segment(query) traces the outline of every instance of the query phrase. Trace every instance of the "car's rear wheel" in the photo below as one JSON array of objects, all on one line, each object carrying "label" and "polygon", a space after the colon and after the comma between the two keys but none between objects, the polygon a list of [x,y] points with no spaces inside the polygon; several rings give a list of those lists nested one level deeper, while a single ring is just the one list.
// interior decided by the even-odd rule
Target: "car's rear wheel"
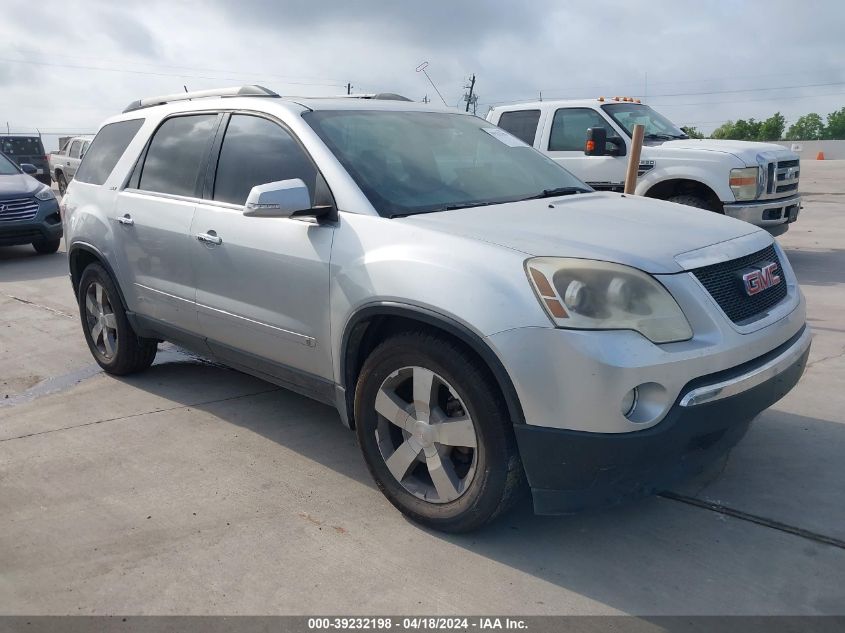
[{"label": "car's rear wheel", "polygon": [[366,462],[381,491],[401,511],[414,520],[431,527],[448,532],[465,532],[482,526],[510,507],[522,488],[523,472],[506,406],[487,369],[463,347],[446,338],[420,331],[400,334],[387,339],[375,349],[364,363],[356,389],[355,418],[358,437]]},{"label": "car's rear wheel", "polygon": [[91,264],[84,269],[80,280],[78,298],[81,320],[87,343],[92,354],[99,365],[109,374],[124,375],[144,370],[152,364],[157,351],[157,341],[138,337],[128,321],[115,284],[105,269],[100,264]]},{"label": "car's rear wheel", "polygon": [[60,245],[61,239],[56,239],[54,240],[46,240],[33,242],[32,245],[36,252],[40,254],[50,254],[55,253],[58,249]]},{"label": "car's rear wheel", "polygon": [[67,188],[67,181],[63,173],[59,172],[56,176],[56,180],[60,195],[64,196],[66,192]]}]

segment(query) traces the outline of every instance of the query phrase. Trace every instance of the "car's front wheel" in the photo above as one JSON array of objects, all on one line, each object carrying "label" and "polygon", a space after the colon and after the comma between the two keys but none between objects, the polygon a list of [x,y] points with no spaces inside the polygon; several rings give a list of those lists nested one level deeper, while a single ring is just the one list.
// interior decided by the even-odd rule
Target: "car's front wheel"
[{"label": "car's front wheel", "polygon": [[61,240],[59,238],[54,240],[44,240],[33,242],[32,245],[36,252],[40,254],[50,254],[55,253],[59,249]]},{"label": "car's front wheel", "polygon": [[56,176],[56,180],[60,195],[64,196],[66,192],[67,188],[67,181],[63,173],[59,172]]},{"label": "car's front wheel", "polygon": [[400,334],[387,339],[374,350],[364,363],[356,389],[355,418],[358,437],[368,467],[380,489],[395,507],[414,520],[436,529],[451,532],[464,532],[478,528],[496,517],[514,502],[522,488],[523,474],[507,409],[489,371],[463,347],[444,337],[420,331]]},{"label": "car's front wheel", "polygon": [[81,277],[78,294],[79,310],[85,337],[91,352],[98,364],[108,373],[118,375],[130,374],[148,368],[154,360],[157,350],[157,341],[138,337],[127,318],[115,284],[106,270],[99,264],[94,263],[86,267]]}]

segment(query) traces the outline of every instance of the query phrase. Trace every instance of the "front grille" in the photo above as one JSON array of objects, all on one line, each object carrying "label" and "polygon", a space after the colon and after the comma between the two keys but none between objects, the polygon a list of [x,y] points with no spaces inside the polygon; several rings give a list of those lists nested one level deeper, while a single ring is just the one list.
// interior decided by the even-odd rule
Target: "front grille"
[{"label": "front grille", "polygon": [[760,198],[765,199],[779,198],[797,192],[799,186],[800,166],[799,160],[795,159],[789,159],[776,162],[769,162],[764,169],[765,179],[765,188]]},{"label": "front grille", "polygon": [[[737,259],[695,269],[691,271],[732,321],[741,325],[749,323],[764,317],[770,309],[782,301],[787,296],[787,285],[779,259],[773,245],[765,249]],[[776,274],[782,279],[779,283],[750,296],[746,293],[742,277],[743,273],[763,262],[772,262],[776,264]]]},{"label": "front grille", "polygon": [[0,199],[0,222],[7,221],[26,220],[34,218],[38,211],[39,206],[36,198],[18,198],[16,199],[8,199],[4,200]]}]

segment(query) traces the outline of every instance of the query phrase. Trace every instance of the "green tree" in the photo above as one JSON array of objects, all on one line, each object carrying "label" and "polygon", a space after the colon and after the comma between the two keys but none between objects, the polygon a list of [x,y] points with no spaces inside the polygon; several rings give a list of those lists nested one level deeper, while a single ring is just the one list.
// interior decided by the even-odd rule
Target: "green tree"
[{"label": "green tree", "polygon": [[794,124],[792,124],[786,134],[785,138],[792,140],[802,140],[821,139],[825,131],[824,123],[820,115],[816,113],[809,113],[798,118]]},{"label": "green tree", "polygon": [[743,120],[744,119],[737,120],[733,127],[732,134],[729,138],[736,140],[746,140],[750,141],[757,140],[760,134],[761,122],[757,121],[753,118],[751,118],[747,121]]},{"label": "green tree", "polygon": [[756,136],[756,140],[765,141],[778,141],[783,135],[785,124],[785,119],[780,112],[777,112],[767,119],[759,123],[758,131]]},{"label": "green tree", "polygon": [[734,133],[734,122],[729,120],[724,123],[715,129],[711,135],[712,138],[717,139],[731,139],[735,138]]},{"label": "green tree", "polygon": [[680,129],[691,138],[697,139],[701,139],[705,138],[704,134],[698,131],[696,127],[692,126],[681,126]]},{"label": "green tree", "polygon": [[827,115],[827,124],[823,136],[827,139],[845,139],[845,106],[839,110]]}]

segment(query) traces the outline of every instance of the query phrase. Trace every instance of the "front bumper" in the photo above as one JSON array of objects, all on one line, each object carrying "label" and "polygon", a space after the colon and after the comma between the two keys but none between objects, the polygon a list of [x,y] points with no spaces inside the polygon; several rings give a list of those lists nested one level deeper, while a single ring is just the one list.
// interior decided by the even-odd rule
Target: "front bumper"
[{"label": "front bumper", "polygon": [[753,419],[791,390],[803,374],[809,353],[811,337],[809,329],[804,328],[782,345],[760,357],[734,368],[698,378],[687,384],[666,416],[655,426],[638,432],[606,434],[540,427],[524,424],[514,426],[521,457],[533,495],[535,511],[539,514],[564,514],[617,504],[626,500],[665,490],[674,483],[695,474],[732,447],[743,437]]},{"label": "front bumper", "polygon": [[724,204],[724,211],[725,215],[771,230],[784,229],[787,224],[796,221],[801,207],[801,195],[794,195],[789,197],[771,200],[730,203]]},{"label": "front bumper", "polygon": [[58,240],[63,236],[63,227],[59,212],[59,206],[56,199],[44,201],[39,201],[39,209],[34,217],[26,220],[4,221],[0,218],[0,246],[8,246],[30,244],[34,242]]}]

